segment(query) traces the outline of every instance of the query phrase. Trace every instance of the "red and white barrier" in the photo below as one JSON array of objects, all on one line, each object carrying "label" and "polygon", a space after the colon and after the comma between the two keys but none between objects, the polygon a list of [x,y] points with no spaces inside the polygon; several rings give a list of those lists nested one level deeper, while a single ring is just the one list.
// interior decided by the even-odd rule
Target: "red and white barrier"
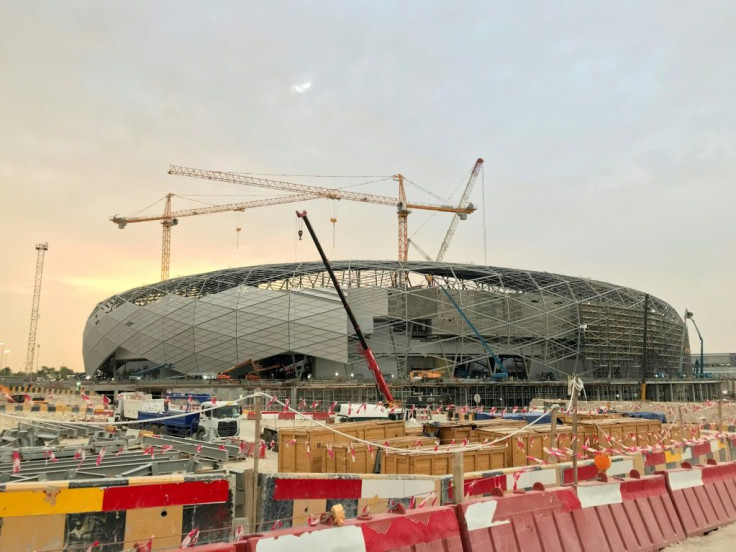
[{"label": "red and white barrier", "polygon": [[457,517],[453,506],[412,510],[405,514],[385,514],[366,519],[349,520],[341,527],[318,526],[313,528],[302,527],[276,531],[247,539],[246,552],[293,552],[297,551],[342,552],[389,552],[414,549],[430,552],[462,551],[462,547]]},{"label": "red and white barrier", "polygon": [[[575,488],[569,486],[545,490],[539,485],[540,490],[510,493],[498,497],[474,500],[462,504],[411,510],[404,514],[385,514],[366,519],[349,520],[341,527],[320,526],[291,528],[248,537],[231,548],[212,548],[209,552],[290,552],[315,550],[319,552],[403,552],[407,551],[438,552],[456,551],[461,552],[653,552],[681,541],[689,536],[700,535],[736,520],[736,462],[674,470],[662,474],[582,483]],[[384,490],[375,488],[375,494],[383,494]]]},{"label": "red and white barrier", "polygon": [[575,508],[580,508],[573,489],[561,489],[550,491],[535,491],[506,495],[497,499],[483,499],[468,502],[457,506],[457,511],[464,551],[469,552],[481,551],[490,552],[542,551],[546,552],[579,550],[576,532],[568,513]]},{"label": "red and white barrier", "polygon": [[580,504],[580,510],[572,513],[583,542],[596,542],[596,550],[601,551],[610,550],[614,552],[621,550],[634,551],[656,551],[685,539],[684,529],[677,518],[672,500],[667,490],[665,479],[659,475],[635,479],[582,483],[577,488],[577,494]]},{"label": "red and white barrier", "polygon": [[184,551],[195,552],[239,552],[239,549],[237,545],[232,543],[214,543],[212,544],[207,544],[194,547],[186,548],[176,548],[171,552],[180,552]]},{"label": "red and white barrier", "polygon": [[688,467],[666,472],[667,484],[677,514],[688,537],[702,535],[736,519],[736,465],[730,464]]},{"label": "red and white barrier", "polygon": [[428,477],[422,478],[417,478],[401,476],[374,476],[344,475],[329,477],[294,477],[282,476],[274,476],[274,484],[273,499],[278,500],[309,500],[325,498],[335,500],[369,499],[376,498],[403,498],[427,496],[436,491],[437,487],[435,481]]}]

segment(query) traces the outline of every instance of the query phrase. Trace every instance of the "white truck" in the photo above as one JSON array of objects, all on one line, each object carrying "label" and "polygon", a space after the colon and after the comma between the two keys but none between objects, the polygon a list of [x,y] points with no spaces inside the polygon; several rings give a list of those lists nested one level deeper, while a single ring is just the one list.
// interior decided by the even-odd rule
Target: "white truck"
[{"label": "white truck", "polygon": [[114,412],[116,421],[133,420],[137,420],[140,412],[156,413],[161,412],[165,409],[165,399],[154,399],[151,394],[136,392],[126,392],[118,394]]},{"label": "white truck", "polygon": [[229,438],[238,438],[240,433],[240,421],[241,409],[237,402],[213,402],[209,400],[196,404],[187,404],[185,408],[169,407],[169,402],[164,399],[153,399],[150,394],[136,393],[125,393],[119,396],[115,411],[117,420],[136,420],[142,423],[136,425],[142,429],[148,429],[158,434],[182,437],[190,437],[211,442],[219,441]]}]

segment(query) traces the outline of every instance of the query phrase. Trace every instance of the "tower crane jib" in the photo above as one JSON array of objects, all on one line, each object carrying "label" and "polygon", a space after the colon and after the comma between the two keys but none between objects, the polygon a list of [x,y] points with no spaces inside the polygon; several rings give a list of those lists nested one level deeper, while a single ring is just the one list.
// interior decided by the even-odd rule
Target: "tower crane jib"
[{"label": "tower crane jib", "polygon": [[399,198],[307,185],[286,182],[254,177],[235,173],[200,169],[172,165],[168,173],[174,175],[232,183],[304,194],[313,194],[318,197],[333,199],[338,199],[392,206],[396,208],[399,220],[399,261],[406,261],[408,248],[407,217],[411,210],[425,210],[451,213],[466,216],[476,210],[472,203],[460,208],[447,205],[437,205],[418,203],[411,203],[406,200],[403,188],[403,178],[400,174],[395,177],[399,182]]},{"label": "tower crane jib", "polygon": [[162,229],[161,282],[169,279],[171,227],[178,224],[178,219],[185,217],[233,211],[238,212],[253,208],[315,199],[321,196],[308,193],[298,194],[245,202],[233,203],[175,211],[171,210],[171,199],[175,195],[169,192],[166,196],[166,201],[163,214],[150,216],[134,216],[128,217],[117,215],[110,217],[110,221],[118,225],[119,229],[124,229],[127,224],[152,221],[161,221]]}]

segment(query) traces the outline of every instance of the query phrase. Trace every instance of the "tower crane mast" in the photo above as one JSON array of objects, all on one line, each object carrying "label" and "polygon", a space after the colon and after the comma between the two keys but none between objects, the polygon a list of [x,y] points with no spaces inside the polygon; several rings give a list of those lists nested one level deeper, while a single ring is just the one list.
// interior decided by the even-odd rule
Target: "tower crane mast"
[{"label": "tower crane mast", "polygon": [[44,259],[45,253],[48,249],[48,242],[38,243],[35,246],[37,253],[37,259],[32,307],[25,370],[29,375],[33,370],[34,355],[36,350],[36,337],[39,314],[40,298]]},{"label": "tower crane mast", "polygon": [[318,197],[338,200],[342,199],[359,202],[393,206],[397,208],[398,222],[398,245],[399,261],[407,261],[408,247],[407,218],[412,209],[452,213],[465,217],[476,210],[472,203],[462,207],[455,207],[448,205],[436,205],[420,203],[409,203],[406,199],[402,175],[394,175],[399,184],[399,199],[393,197],[300,184],[279,181],[220,171],[215,171],[171,165],[169,174],[245,185],[249,186],[280,190],[304,194],[312,194]]}]

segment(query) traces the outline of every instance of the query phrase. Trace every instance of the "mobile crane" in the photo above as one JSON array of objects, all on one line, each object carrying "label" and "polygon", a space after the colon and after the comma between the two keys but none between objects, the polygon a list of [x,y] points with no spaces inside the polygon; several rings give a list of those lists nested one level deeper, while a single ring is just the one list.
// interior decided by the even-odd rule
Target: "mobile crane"
[{"label": "mobile crane", "polygon": [[[398,406],[379,368],[376,360],[348,303],[331,266],[308,218],[306,211],[296,211],[297,217],[303,221],[317,249],[321,259],[327,271],[349,319],[359,340],[360,346],[360,352],[366,361],[378,388],[386,403],[389,412],[384,416],[379,416],[399,419],[403,417],[404,413]],[[376,408],[372,405],[366,409],[373,414],[387,409]],[[342,407],[347,405],[341,405],[340,411],[344,410]],[[357,406],[352,409],[357,410]],[[376,415],[371,417],[380,417]]]}]

